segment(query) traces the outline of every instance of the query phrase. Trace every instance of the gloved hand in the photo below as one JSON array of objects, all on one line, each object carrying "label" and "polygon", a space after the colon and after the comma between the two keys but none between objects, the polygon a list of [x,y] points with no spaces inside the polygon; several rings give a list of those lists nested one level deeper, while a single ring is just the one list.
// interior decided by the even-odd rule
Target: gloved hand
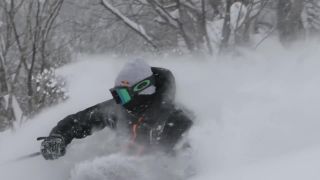
[{"label": "gloved hand", "polygon": [[53,135],[48,137],[42,138],[44,139],[42,143],[41,144],[41,153],[43,157],[47,160],[52,160],[57,159],[62,156],[66,153],[66,147],[65,142],[62,136],[58,135]]}]

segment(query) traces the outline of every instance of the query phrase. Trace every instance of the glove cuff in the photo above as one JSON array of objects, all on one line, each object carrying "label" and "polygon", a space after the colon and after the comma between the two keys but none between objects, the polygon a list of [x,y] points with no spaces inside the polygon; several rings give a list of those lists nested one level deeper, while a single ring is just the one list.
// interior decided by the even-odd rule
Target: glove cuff
[{"label": "glove cuff", "polygon": [[64,137],[60,134],[53,133],[49,135],[49,138],[59,138],[63,140],[65,143]]}]

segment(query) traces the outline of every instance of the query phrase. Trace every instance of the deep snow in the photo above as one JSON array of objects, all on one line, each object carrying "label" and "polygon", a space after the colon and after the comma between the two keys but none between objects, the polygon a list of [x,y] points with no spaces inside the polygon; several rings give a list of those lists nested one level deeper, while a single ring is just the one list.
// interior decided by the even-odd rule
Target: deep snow
[{"label": "deep snow", "polygon": [[[175,158],[164,157],[160,155],[140,158],[126,156],[118,152],[115,134],[106,128],[92,136],[82,140],[76,140],[71,144],[65,157],[55,161],[45,161],[40,157],[16,163],[0,165],[0,180],[19,180],[23,179],[38,180],[78,180],[91,179],[95,180],[134,179],[183,179],[184,175],[197,171],[190,180],[265,180],[283,180],[320,179],[320,108],[320,46],[316,43],[304,45],[287,50],[275,43],[266,43],[255,52],[243,51],[237,55],[221,57],[197,57],[163,58],[148,61],[152,66],[161,66],[171,69],[176,76],[178,89],[177,102],[185,105],[194,111],[196,117],[194,126],[188,136],[193,147],[192,152],[184,153]],[[61,68],[58,73],[66,77],[69,85],[70,98],[67,102],[45,110],[31,121],[24,124],[14,132],[7,132],[0,134],[0,164],[16,157],[38,151],[40,143],[35,141],[36,137],[47,135],[52,127],[61,119],[67,115],[110,98],[108,90],[113,84],[115,76],[125,61],[104,55],[96,56],[81,56],[77,62]]]}]

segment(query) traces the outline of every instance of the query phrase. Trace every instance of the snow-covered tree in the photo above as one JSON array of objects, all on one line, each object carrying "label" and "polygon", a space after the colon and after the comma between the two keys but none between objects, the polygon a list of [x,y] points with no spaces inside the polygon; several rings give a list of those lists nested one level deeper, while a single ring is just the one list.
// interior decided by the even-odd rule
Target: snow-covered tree
[{"label": "snow-covered tree", "polygon": [[[65,87],[65,82],[62,77],[56,76],[55,71],[52,67],[51,69],[46,69],[42,72],[33,77],[33,86],[36,91],[33,99],[38,109],[42,109],[43,107],[47,107],[51,105],[56,104],[67,99],[68,98],[67,91]],[[34,110],[37,111],[37,109]]]},{"label": "snow-covered tree", "polygon": [[35,87],[33,87],[33,81],[32,77],[41,72],[47,68],[56,67],[68,61],[71,55],[67,47],[60,48],[64,37],[59,34],[58,28],[60,24],[56,23],[64,0],[51,1],[35,0],[25,0],[21,1],[15,0],[0,1],[0,19],[1,23],[0,30],[0,89],[0,97],[6,105],[5,109],[7,113],[5,113],[6,118],[12,125],[12,121],[20,119],[14,112],[17,106],[21,107],[25,116],[40,108],[33,103],[35,96]]}]

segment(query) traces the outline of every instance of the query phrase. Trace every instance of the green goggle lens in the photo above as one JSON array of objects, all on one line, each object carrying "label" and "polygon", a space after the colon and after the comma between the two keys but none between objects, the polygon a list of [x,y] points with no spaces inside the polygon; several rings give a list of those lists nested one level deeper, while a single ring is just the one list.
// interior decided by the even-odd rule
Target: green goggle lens
[{"label": "green goggle lens", "polygon": [[120,102],[122,105],[128,103],[130,100],[131,102],[131,96],[129,94],[128,90],[124,88],[120,88],[122,89],[116,89],[116,91],[121,101]]}]

